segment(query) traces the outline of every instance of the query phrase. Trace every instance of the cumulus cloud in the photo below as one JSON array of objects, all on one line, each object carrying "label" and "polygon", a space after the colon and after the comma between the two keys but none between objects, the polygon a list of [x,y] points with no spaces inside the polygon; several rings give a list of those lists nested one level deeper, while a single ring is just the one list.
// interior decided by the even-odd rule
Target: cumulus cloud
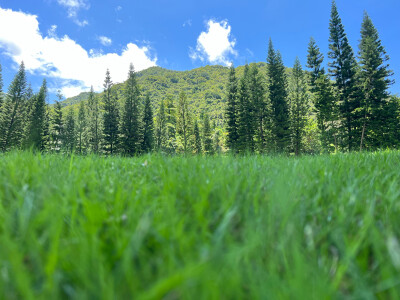
[{"label": "cumulus cloud", "polygon": [[219,22],[212,20],[207,21],[207,30],[202,32],[199,36],[197,40],[197,44],[195,49],[190,48],[189,56],[194,60],[198,59],[202,61],[207,61],[211,63],[216,64],[230,65],[230,55],[237,56],[237,52],[234,48],[237,41],[231,36],[231,27],[227,21],[223,21]]},{"label": "cumulus cloud", "polygon": [[105,36],[101,36],[99,37],[98,38],[98,39],[103,46],[110,46],[112,44],[112,40],[109,38]]},{"label": "cumulus cloud", "polygon": [[79,10],[84,9],[89,9],[90,6],[87,0],[57,0],[57,3],[67,9],[68,17],[72,19],[77,25],[82,27],[88,25],[88,21],[86,20],[82,20],[82,21],[78,19],[78,14]]},{"label": "cumulus cloud", "polygon": [[126,79],[129,65],[132,61],[137,71],[156,65],[157,58],[152,56],[148,47],[141,47],[131,42],[119,53],[97,53],[93,50],[89,52],[76,42],[67,36],[59,37],[55,34],[56,26],[51,27],[46,37],[40,33],[37,16],[0,8],[0,28],[8,28],[8,30],[0,30],[0,51],[17,63],[24,61],[26,69],[32,73],[52,78],[61,83],[61,89],[65,96],[73,96],[83,91],[87,91],[92,84],[96,91],[101,91],[106,69],[109,68],[114,82],[122,82]]}]

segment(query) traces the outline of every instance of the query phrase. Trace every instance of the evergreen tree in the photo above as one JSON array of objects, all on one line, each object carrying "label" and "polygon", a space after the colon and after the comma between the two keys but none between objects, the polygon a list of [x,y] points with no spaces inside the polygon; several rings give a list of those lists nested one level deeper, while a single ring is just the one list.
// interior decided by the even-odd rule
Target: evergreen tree
[{"label": "evergreen tree", "polygon": [[331,60],[329,64],[331,76],[335,79],[335,85],[339,98],[342,123],[341,129],[343,138],[343,146],[349,149],[349,151],[355,148],[357,143],[355,137],[359,134],[358,130],[359,128],[357,112],[360,104],[359,102],[361,97],[357,88],[357,63],[352,49],[349,43],[340,17],[338,13],[336,4],[333,0],[332,5],[330,25],[329,51],[328,55]]},{"label": "evergreen tree", "polygon": [[139,154],[141,150],[142,142],[142,126],[140,118],[140,114],[139,101],[140,93],[133,65],[131,63],[128,74],[128,78],[125,84],[124,95],[124,107],[122,116],[121,121],[121,146],[124,153],[128,155],[132,155]]},{"label": "evergreen tree", "polygon": [[200,132],[197,119],[196,119],[194,123],[193,135],[194,137],[194,152],[197,154],[201,154],[202,152],[202,145],[201,141]]},{"label": "evergreen tree", "polygon": [[63,137],[63,145],[66,152],[72,152],[75,150],[76,142],[76,134],[75,121],[75,117],[74,112],[72,108],[69,108],[64,122],[65,123],[65,127]]},{"label": "evergreen tree", "polygon": [[292,74],[290,78],[289,88],[290,110],[290,118],[292,143],[295,154],[299,155],[303,148],[303,141],[305,130],[306,122],[307,124],[308,104],[307,88],[306,84],[303,71],[300,63],[300,59],[296,58],[294,66],[292,70]]},{"label": "evergreen tree", "polygon": [[271,112],[273,125],[272,126],[272,133],[276,151],[281,152],[287,152],[290,139],[290,123],[289,108],[287,96],[287,79],[281,55],[280,53],[274,50],[271,39],[270,39],[267,59],[268,81],[268,89],[271,105]]},{"label": "evergreen tree", "polygon": [[113,84],[112,83],[110,73],[108,68],[106,72],[106,77],[104,83],[104,91],[103,95],[104,109],[103,128],[104,140],[104,149],[106,153],[113,154],[116,152],[118,143],[118,102],[116,97],[113,93],[111,89]]},{"label": "evergreen tree", "polygon": [[89,94],[87,106],[88,120],[88,140],[90,147],[90,151],[95,152],[93,153],[98,153],[100,149],[101,137],[101,115],[99,102],[98,97],[95,97],[93,87],[91,87]]},{"label": "evergreen tree", "polygon": [[47,85],[46,80],[43,80],[43,83],[38,94],[32,97],[32,103],[29,109],[29,112],[27,116],[27,122],[26,137],[25,144],[27,148],[32,148],[35,150],[43,151],[46,147],[48,134],[47,106],[46,102],[47,94]]},{"label": "evergreen tree", "polygon": [[238,148],[239,152],[245,152],[254,151],[254,125],[253,106],[251,100],[251,92],[249,88],[249,78],[250,74],[249,67],[246,63],[243,76],[239,81],[238,94],[238,118],[237,116]]},{"label": "evergreen tree", "polygon": [[238,84],[235,69],[232,63],[230,70],[227,88],[227,104],[225,114],[227,121],[227,146],[234,152],[236,152],[238,147],[238,119],[237,121],[238,115]]},{"label": "evergreen tree", "polygon": [[79,107],[78,117],[76,126],[77,140],[78,138],[77,145],[77,150],[80,154],[84,153],[87,144],[86,142],[87,122],[86,113],[86,109],[84,101],[81,101]]},{"label": "evergreen tree", "polygon": [[173,98],[171,95],[167,95],[166,108],[166,124],[167,140],[167,144],[166,148],[168,152],[172,153],[175,151],[176,147],[176,127],[177,119],[176,115],[177,115],[176,109]]},{"label": "evergreen tree", "polygon": [[63,140],[63,120],[62,107],[60,103],[61,100],[62,102],[63,97],[60,90],[57,95],[58,99],[55,104],[52,119],[52,147],[55,151],[59,151],[60,150],[62,146],[61,144]]},{"label": "evergreen tree", "polygon": [[191,122],[189,113],[189,109],[186,94],[182,91],[179,96],[179,98],[177,110],[177,118],[176,127],[177,127],[176,131],[183,140],[183,150],[186,154],[187,153],[189,144],[190,134],[190,128]]},{"label": "evergreen tree", "polygon": [[260,73],[256,64],[253,64],[250,70],[249,75],[249,88],[253,113],[252,119],[253,121],[254,131],[257,149],[261,154],[266,148],[266,142],[268,134],[269,120],[268,121],[270,107],[269,107],[265,97],[266,93],[263,81],[263,77]]},{"label": "evergreen tree", "polygon": [[210,121],[208,114],[205,114],[204,117],[203,131],[204,151],[207,154],[213,154],[214,151],[213,146],[212,131]]},{"label": "evergreen tree", "polygon": [[1,111],[0,120],[0,148],[2,151],[6,151],[12,148],[17,148],[21,146],[24,130],[24,123],[26,99],[27,87],[25,68],[23,62],[22,62],[18,71],[10,86]]},{"label": "evergreen tree", "polygon": [[1,111],[3,104],[4,100],[3,89],[3,84],[2,71],[2,67],[0,63],[0,114],[1,116]]},{"label": "evergreen tree", "polygon": [[156,120],[156,133],[155,131],[156,139],[156,147],[158,151],[162,151],[165,150],[167,143],[168,138],[167,131],[166,116],[164,100],[161,100],[158,113]]},{"label": "evergreen tree", "polygon": [[308,49],[307,67],[311,69],[310,78],[310,86],[317,120],[318,128],[320,133],[322,145],[325,151],[328,149],[328,145],[333,143],[337,148],[335,119],[337,118],[337,109],[331,83],[322,66],[324,58],[315,42],[314,38],[311,38]]},{"label": "evergreen tree", "polygon": [[359,46],[360,76],[364,98],[362,105],[363,118],[362,125],[362,134],[360,144],[360,152],[364,145],[370,149],[376,149],[385,146],[386,142],[390,139],[389,135],[394,133],[385,131],[388,128],[384,125],[387,121],[390,96],[388,90],[393,81],[390,78],[393,74],[389,67],[388,63],[389,58],[381,42],[378,32],[367,13],[365,12],[361,30],[361,41]]},{"label": "evergreen tree", "polygon": [[154,125],[153,114],[150,99],[150,95],[148,94],[146,95],[145,104],[143,118],[143,138],[142,149],[144,153],[147,153],[152,151],[154,146]]}]

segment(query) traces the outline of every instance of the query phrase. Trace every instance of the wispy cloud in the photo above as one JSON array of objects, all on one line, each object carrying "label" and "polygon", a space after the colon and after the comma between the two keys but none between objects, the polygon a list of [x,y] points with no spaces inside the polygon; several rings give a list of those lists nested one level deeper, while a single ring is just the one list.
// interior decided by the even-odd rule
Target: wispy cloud
[{"label": "wispy cloud", "polygon": [[189,19],[185,21],[182,26],[185,27],[191,27],[192,25],[192,21],[193,20]]},{"label": "wispy cloud", "polygon": [[24,62],[27,70],[32,73],[48,77],[58,82],[63,93],[67,96],[73,96],[83,91],[87,91],[93,84],[95,91],[101,91],[106,69],[109,68],[114,82],[122,82],[126,79],[129,63],[133,63],[137,71],[156,65],[158,59],[151,53],[151,49],[147,46],[139,46],[133,43],[129,43],[118,53],[97,53],[93,51],[88,51],[68,36],[58,37],[56,33],[57,26],[51,26],[47,36],[43,36],[39,30],[38,16],[0,8],[0,28],[10,28],[6,30],[0,30],[0,51],[11,58],[16,63]]},{"label": "wispy cloud", "polygon": [[110,46],[112,44],[112,40],[109,38],[105,36],[99,36],[98,39],[103,46]]},{"label": "wispy cloud", "polygon": [[212,20],[207,21],[207,30],[202,32],[201,33],[198,38],[196,47],[194,50],[191,46],[189,50],[189,55],[192,60],[206,61],[213,64],[222,64],[227,66],[231,64],[230,56],[237,56],[238,54],[234,48],[236,44],[236,40],[231,36],[231,27],[227,21],[223,21],[219,22]]},{"label": "wispy cloud", "polygon": [[67,9],[68,17],[72,19],[75,24],[82,27],[88,25],[88,21],[86,20],[79,20],[78,16],[78,12],[82,9],[89,9],[90,7],[88,0],[57,0],[57,3]]}]

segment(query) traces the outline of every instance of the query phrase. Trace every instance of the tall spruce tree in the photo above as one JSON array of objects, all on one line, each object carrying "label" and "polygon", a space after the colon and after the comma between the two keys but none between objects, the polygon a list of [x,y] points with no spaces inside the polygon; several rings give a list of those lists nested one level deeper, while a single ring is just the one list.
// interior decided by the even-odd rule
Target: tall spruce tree
[{"label": "tall spruce tree", "polygon": [[111,89],[113,84],[111,78],[108,68],[106,72],[106,77],[103,85],[104,89],[103,97],[104,107],[103,129],[104,141],[104,149],[106,153],[113,154],[116,152],[118,143],[118,116],[119,118],[118,102],[116,96]]},{"label": "tall spruce tree", "polygon": [[212,134],[212,130],[209,117],[208,114],[206,114],[204,115],[203,124],[203,129],[204,153],[207,154],[213,154],[214,152]]},{"label": "tall spruce tree", "polygon": [[246,63],[244,70],[244,73],[242,77],[239,81],[238,92],[238,113],[237,120],[238,144],[237,142],[239,152],[243,153],[246,152],[254,152],[254,115],[253,104],[251,100],[251,92],[249,88],[249,82],[250,72],[249,67]]},{"label": "tall spruce tree", "polygon": [[79,107],[78,116],[76,125],[77,143],[77,150],[79,154],[82,154],[86,152],[87,142],[87,119],[85,102],[81,100]]},{"label": "tall spruce tree", "polygon": [[275,146],[275,151],[280,152],[287,152],[290,140],[290,121],[289,108],[287,96],[287,78],[281,55],[279,51],[275,51],[273,45],[271,38],[269,44],[267,61],[268,81],[268,90],[271,104],[272,126],[272,134]]},{"label": "tall spruce tree", "polygon": [[140,113],[140,92],[136,77],[136,74],[132,63],[130,65],[128,74],[128,78],[125,84],[124,95],[124,100],[123,111],[121,121],[121,125],[120,129],[121,135],[121,147],[126,155],[133,155],[141,153],[142,143],[142,125]]},{"label": "tall spruce tree", "polygon": [[183,151],[187,154],[191,132],[191,124],[189,108],[186,94],[182,91],[179,96],[178,102],[177,113],[176,131],[179,135],[182,140],[183,147]]},{"label": "tall spruce tree", "polygon": [[166,129],[167,135],[166,150],[170,153],[172,153],[176,151],[176,133],[177,113],[176,109],[177,110],[175,106],[173,96],[168,94],[166,102]]},{"label": "tall spruce tree", "polygon": [[153,115],[149,93],[148,92],[145,99],[145,103],[143,117],[143,136],[142,149],[144,153],[147,153],[152,151],[154,147],[154,122]]},{"label": "tall spruce tree", "polygon": [[27,121],[25,141],[25,146],[32,149],[41,151],[45,150],[47,144],[48,132],[47,106],[46,102],[47,94],[47,83],[44,79],[42,85],[38,94],[32,97],[32,103],[27,116]]},{"label": "tall spruce tree", "polygon": [[389,112],[390,115],[389,105],[390,95],[388,89],[393,82],[390,78],[393,74],[389,67],[388,63],[389,57],[386,53],[385,49],[382,45],[378,32],[367,13],[365,13],[362,24],[361,33],[361,41],[359,45],[360,79],[364,97],[364,101],[362,101],[362,131],[360,145],[360,152],[364,146],[369,149],[376,149],[385,146],[391,146],[386,144],[390,137],[393,133],[387,130],[386,124]]},{"label": "tall spruce tree", "polygon": [[226,131],[227,129],[227,146],[232,152],[236,152],[238,148],[238,119],[237,121],[238,115],[238,84],[236,76],[236,72],[234,67],[232,63],[230,70],[227,87],[227,103],[226,108],[225,115],[227,122]]},{"label": "tall spruce tree", "polygon": [[307,87],[304,76],[304,73],[301,66],[299,58],[296,58],[290,79],[289,86],[290,116],[291,132],[292,144],[295,155],[299,155],[303,148],[303,141],[307,119],[309,105],[308,104]]},{"label": "tall spruce tree", "polygon": [[98,153],[100,149],[101,137],[101,115],[100,106],[98,98],[94,93],[93,86],[92,86],[89,93],[88,101],[87,105],[88,123],[88,139],[89,147],[90,151],[94,153]]},{"label": "tall spruce tree", "polygon": [[335,1],[332,2],[331,16],[329,28],[330,29],[329,48],[330,50],[328,55],[331,60],[329,64],[329,70],[330,74],[335,80],[335,85],[339,98],[339,104],[342,124],[341,129],[343,142],[342,145],[350,151],[356,148],[357,144],[356,137],[359,138],[361,132],[359,129],[359,117],[357,114],[360,104],[361,95],[357,85],[357,63],[352,49],[345,33],[343,24],[339,15]]},{"label": "tall spruce tree", "polygon": [[199,154],[203,153],[202,152],[202,143],[201,138],[200,131],[198,123],[198,122],[197,118],[194,123],[193,132],[194,139],[194,143],[193,150],[194,148],[194,153]]},{"label": "tall spruce tree", "polygon": [[59,90],[57,94],[57,98],[56,102],[54,106],[53,114],[51,120],[51,134],[52,146],[52,150],[57,151],[61,150],[62,144],[61,146],[63,139],[62,137],[63,133],[63,118],[62,107],[60,101],[62,101],[63,97],[60,90]]},{"label": "tall spruce tree", "polygon": [[156,147],[157,151],[164,151],[166,147],[168,138],[167,131],[165,104],[163,99],[161,101],[156,119],[156,124],[155,137]]},{"label": "tall spruce tree", "polygon": [[324,150],[328,149],[330,144],[334,144],[337,148],[336,133],[336,127],[335,123],[337,116],[337,107],[331,84],[329,77],[325,74],[325,70],[322,66],[324,58],[319,48],[316,44],[315,40],[311,38],[308,48],[307,67],[311,69],[310,76],[310,90],[312,94],[312,98],[317,119],[317,121],[321,142]]},{"label": "tall spruce tree", "polygon": [[17,73],[9,87],[7,96],[5,98],[1,112],[0,119],[0,148],[3,152],[11,149],[20,147],[23,140],[25,123],[25,107],[27,100],[27,83],[24,63],[22,62]]},{"label": "tall spruce tree", "polygon": [[72,108],[69,108],[64,122],[65,124],[64,132],[63,137],[63,145],[64,149],[67,153],[71,153],[75,151],[76,141],[76,129],[75,116],[74,112]]}]

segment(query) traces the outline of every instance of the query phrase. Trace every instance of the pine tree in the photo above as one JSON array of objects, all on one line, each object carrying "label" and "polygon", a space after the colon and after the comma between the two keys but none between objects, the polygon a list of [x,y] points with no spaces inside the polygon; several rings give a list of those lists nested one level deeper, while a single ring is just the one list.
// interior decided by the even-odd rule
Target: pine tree
[{"label": "pine tree", "polygon": [[238,112],[237,121],[238,143],[237,142],[239,152],[243,153],[246,152],[250,152],[254,151],[254,127],[253,106],[251,100],[251,92],[249,88],[249,80],[250,72],[249,67],[246,63],[243,76],[239,81],[238,92]]},{"label": "pine tree", "polygon": [[116,97],[111,89],[113,84],[112,83],[110,73],[108,68],[106,72],[106,77],[104,83],[104,92],[103,96],[104,108],[103,129],[104,139],[104,150],[111,155],[115,153],[117,149],[118,141],[118,102]]},{"label": "pine tree", "polygon": [[342,22],[337,10],[336,4],[333,0],[332,5],[330,25],[329,51],[328,55],[331,60],[329,64],[329,71],[331,75],[335,80],[335,86],[339,96],[341,119],[342,117],[342,124],[341,128],[343,139],[343,146],[347,148],[350,151],[356,147],[356,141],[355,136],[357,136],[359,132],[358,116],[356,114],[360,104],[359,102],[361,97],[357,88],[357,63],[352,49],[346,36]]},{"label": "pine tree", "polygon": [[155,134],[156,138],[156,147],[158,151],[162,151],[165,150],[168,138],[167,131],[166,116],[164,100],[161,100],[158,113],[156,120],[156,130]]},{"label": "pine tree", "polygon": [[78,117],[76,126],[77,140],[78,138],[77,145],[77,151],[81,154],[85,152],[87,143],[86,142],[87,124],[86,109],[84,101],[81,101],[79,107]]},{"label": "pine tree", "polygon": [[62,102],[63,97],[60,90],[57,95],[58,99],[55,104],[53,114],[51,121],[52,125],[52,132],[51,136],[52,144],[52,149],[56,151],[60,150],[62,146],[61,144],[63,140],[63,120],[62,107],[60,103],[61,100]]},{"label": "pine tree", "polygon": [[0,117],[0,148],[3,152],[11,149],[20,147],[23,139],[26,98],[27,86],[24,63],[22,62],[18,71],[9,88],[7,97],[5,97]]},{"label": "pine tree", "polygon": [[35,150],[43,151],[46,147],[48,134],[47,106],[46,102],[47,94],[47,85],[46,80],[43,80],[43,83],[38,94],[32,97],[32,103],[29,109],[29,113],[27,116],[27,124],[25,142],[25,146],[28,148],[32,148]]},{"label": "pine tree", "polygon": [[208,114],[206,114],[205,113],[203,123],[204,121],[203,128],[203,132],[204,150],[205,154],[213,154],[214,152],[213,146],[212,131],[210,121]]},{"label": "pine tree", "polygon": [[124,95],[124,108],[121,120],[121,124],[120,128],[121,134],[121,145],[123,152],[127,155],[132,155],[139,154],[141,150],[142,142],[142,124],[140,118],[140,103],[139,101],[140,93],[133,65],[131,63],[128,74],[128,78],[125,84]]},{"label": "pine tree", "polygon": [[154,125],[153,114],[150,99],[150,95],[148,94],[146,95],[145,104],[143,118],[143,138],[142,149],[144,153],[147,153],[152,151],[154,146]]},{"label": "pine tree", "polygon": [[101,115],[99,102],[98,97],[95,96],[94,91],[92,86],[89,94],[87,106],[88,120],[88,140],[90,147],[90,151],[95,152],[93,153],[98,153],[100,149],[101,137]]},{"label": "pine tree", "polygon": [[376,149],[382,147],[389,138],[388,135],[393,134],[390,132],[386,132],[387,112],[389,99],[389,87],[393,82],[390,78],[393,74],[389,67],[388,63],[389,58],[381,42],[378,32],[367,13],[365,12],[361,30],[361,41],[359,46],[360,76],[364,98],[362,102],[363,121],[362,122],[362,134],[360,144],[360,152],[364,145],[370,149]]},{"label": "pine tree", "polygon": [[337,116],[337,105],[336,105],[331,83],[322,66],[324,58],[316,44],[315,40],[311,37],[308,49],[307,67],[311,69],[310,78],[310,86],[317,120],[318,128],[320,133],[322,145],[325,151],[328,149],[328,145],[333,144],[337,147],[336,134],[336,127],[335,123]]},{"label": "pine tree", "polygon": [[249,87],[251,102],[253,109],[253,115],[252,117],[254,125],[254,132],[256,143],[256,147],[259,153],[265,152],[268,133],[267,125],[269,124],[268,120],[270,108],[266,100],[266,93],[263,81],[263,77],[260,73],[256,64],[253,64],[250,70],[249,75]]},{"label": "pine tree", "polygon": [[194,137],[194,152],[197,154],[201,154],[202,152],[202,144],[199,127],[197,119],[196,119],[194,123],[193,135]]},{"label": "pine tree", "polygon": [[271,105],[271,112],[273,125],[272,126],[272,133],[276,151],[281,152],[287,152],[290,139],[290,123],[289,108],[287,96],[287,79],[281,55],[280,53],[274,50],[271,39],[270,39],[267,59],[268,81],[268,89]]},{"label": "pine tree", "polygon": [[238,115],[238,84],[235,69],[232,63],[230,70],[227,88],[227,102],[225,114],[227,121],[227,146],[234,152],[236,152],[238,147],[238,119],[237,121]]},{"label": "pine tree", "polygon": [[176,148],[176,127],[177,119],[176,115],[177,115],[176,109],[173,98],[171,95],[167,95],[166,108],[166,125],[167,139],[166,150],[171,153],[175,152]]},{"label": "pine tree", "polygon": [[183,141],[183,149],[184,153],[187,153],[189,144],[191,130],[190,129],[191,122],[189,113],[189,109],[186,94],[182,91],[179,96],[179,98],[177,110],[177,118],[176,127],[177,127],[176,131],[182,139]]},{"label": "pine tree", "polygon": [[69,108],[64,122],[65,123],[65,127],[63,137],[63,144],[65,151],[70,153],[74,151],[75,150],[76,142],[76,138],[75,117],[74,112],[72,108]]},{"label": "pine tree", "polygon": [[303,148],[303,140],[305,131],[305,127],[307,122],[308,106],[307,88],[304,76],[304,73],[301,66],[299,58],[296,58],[294,66],[292,70],[292,74],[290,78],[289,88],[290,110],[290,118],[292,143],[295,154],[299,155]]}]

